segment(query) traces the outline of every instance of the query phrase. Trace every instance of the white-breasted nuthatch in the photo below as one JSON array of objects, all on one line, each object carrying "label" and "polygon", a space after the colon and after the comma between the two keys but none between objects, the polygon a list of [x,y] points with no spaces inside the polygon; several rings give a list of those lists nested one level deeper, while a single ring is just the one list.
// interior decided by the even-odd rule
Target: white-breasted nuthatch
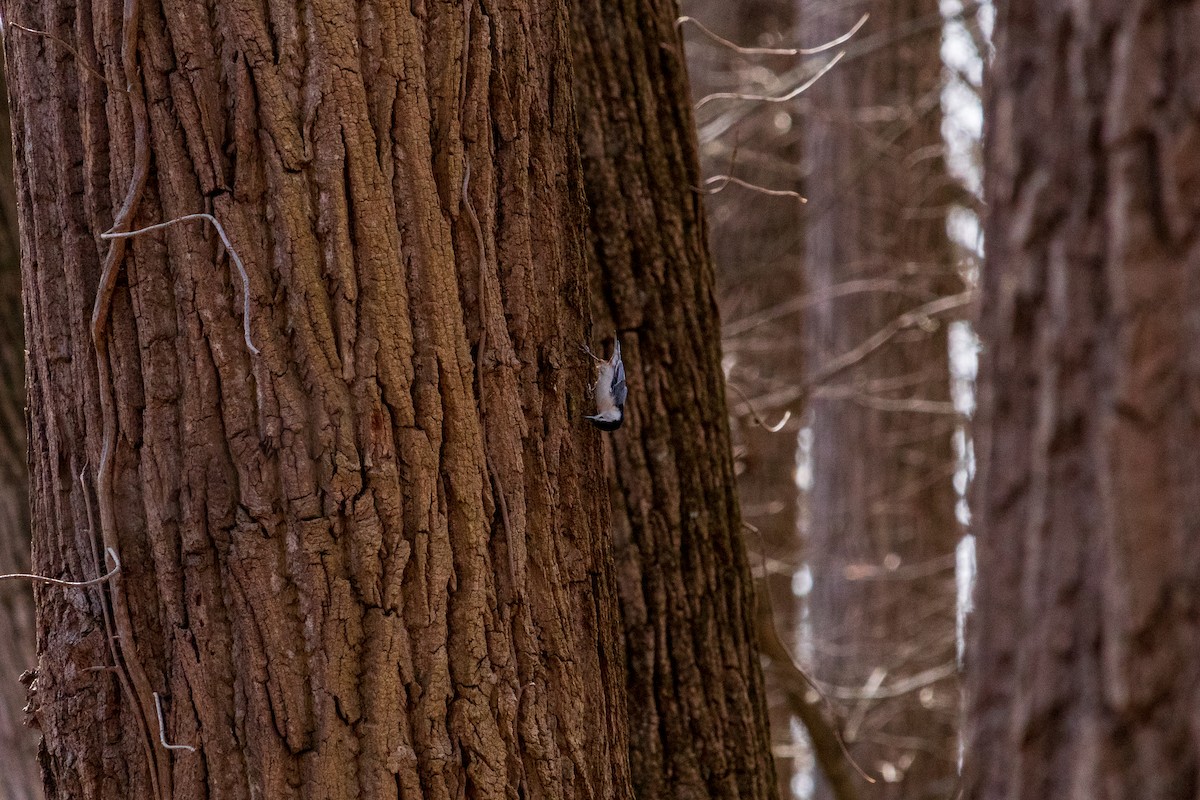
[{"label": "white-breasted nuthatch", "polygon": [[622,426],[624,416],[623,409],[627,395],[626,373],[622,360],[619,340],[614,337],[614,348],[612,356],[607,360],[597,357],[587,346],[582,349],[597,362],[597,380],[593,388],[596,404],[597,414],[584,416],[598,428],[605,431],[614,431]]}]

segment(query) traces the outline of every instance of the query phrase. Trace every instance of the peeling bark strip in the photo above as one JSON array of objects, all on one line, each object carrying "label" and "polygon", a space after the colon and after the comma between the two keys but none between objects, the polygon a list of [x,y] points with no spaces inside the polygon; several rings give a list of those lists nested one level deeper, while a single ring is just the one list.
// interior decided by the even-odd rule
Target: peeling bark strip
[{"label": "peeling bark strip", "polygon": [[986,194],[989,213],[980,329],[984,339],[977,438],[978,476],[973,506],[979,570],[969,641],[966,796],[977,800],[1088,797],[1156,799],[1195,797],[1200,789],[1200,626],[1196,612],[1200,591],[1200,358],[1200,253],[1195,232],[1200,221],[1200,38],[1200,2],[1106,4],[1013,0],[998,6],[995,59],[987,101]]},{"label": "peeling bark strip", "polygon": [[774,798],[776,794],[761,670],[755,641],[754,596],[741,533],[725,400],[713,271],[699,196],[691,188],[700,182],[685,65],[672,0],[573,0],[576,87],[587,194],[592,215],[593,278],[604,316],[619,332],[630,384],[625,427],[614,436],[614,542],[627,647],[631,768],[637,796],[644,798]]},{"label": "peeling bark strip", "polygon": [[[137,228],[204,211],[220,219],[249,271],[254,355],[245,346],[240,284],[209,225],[178,225],[128,240],[104,338],[116,432],[112,472],[112,527],[124,569],[117,581],[132,627],[117,643],[122,666],[143,669],[148,686],[121,687],[112,670],[100,593],[41,588],[34,715],[46,736],[42,759],[48,797],[163,797],[280,798],[628,798],[622,664],[597,434],[581,423],[588,370],[577,351],[589,315],[566,21],[560,0],[529,0],[504,6],[323,2],[309,4],[141,0],[139,34],[122,64],[122,8],[115,3],[17,2],[6,14],[65,40],[121,87],[135,63],[146,110],[150,169],[127,226]],[[129,98],[95,79],[67,53],[31,35],[10,40],[29,357],[35,572],[93,577],[105,569],[78,474],[101,463],[103,391],[88,322],[108,244],[99,240],[129,192],[137,133]],[[162,741],[198,749],[167,752]]]}]

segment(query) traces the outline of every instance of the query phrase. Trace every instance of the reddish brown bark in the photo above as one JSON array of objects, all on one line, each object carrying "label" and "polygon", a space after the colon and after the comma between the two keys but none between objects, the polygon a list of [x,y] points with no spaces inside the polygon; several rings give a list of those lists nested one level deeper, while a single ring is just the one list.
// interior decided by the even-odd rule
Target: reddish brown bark
[{"label": "reddish brown bark", "polygon": [[843,34],[867,11],[871,19],[848,47],[855,57],[837,66],[808,91],[807,142],[806,270],[814,302],[807,320],[812,351],[809,365],[813,441],[807,553],[813,576],[810,610],[816,676],[835,686],[844,712],[846,737],[858,761],[881,780],[869,793],[878,798],[945,798],[953,795],[957,782],[959,693],[955,672],[955,549],[961,533],[955,515],[953,434],[958,421],[951,406],[946,314],[929,313],[947,295],[959,290],[944,220],[953,187],[942,159],[940,17],[936,0],[837,3],[802,2],[800,15],[807,33],[821,42]]},{"label": "reddish brown bark", "polygon": [[693,189],[700,181],[684,59],[671,0],[626,0],[616,5],[596,0],[576,0],[573,5],[577,99],[587,195],[591,207],[593,275],[601,315],[620,337],[630,378],[626,426],[612,436],[613,530],[627,649],[630,729],[630,763],[636,794],[648,798],[774,798],[776,790],[754,624],[754,596],[741,533],[725,401],[713,275],[700,199]]},{"label": "reddish brown bark", "polygon": [[1200,660],[1196,602],[1200,589],[1200,422],[1197,412],[1200,260],[1195,233],[1200,217],[1200,125],[1195,103],[1200,79],[1200,3],[1079,4],[1023,1],[1000,5],[987,106],[986,179],[988,253],[979,314],[983,348],[977,433],[978,477],[973,503],[979,573],[969,637],[966,796],[976,800],[1080,797],[1157,799],[1195,797],[1200,788]]},{"label": "reddish brown bark", "polygon": [[[102,570],[102,543],[120,550],[123,572],[104,590],[41,588],[35,716],[43,731],[49,797],[627,798],[620,622],[612,588],[598,435],[580,421],[589,366],[578,352],[589,314],[565,13],[558,0],[531,0],[499,8],[437,4],[146,3],[75,5],[65,2],[12,4],[6,14],[71,41],[109,77],[105,87],[53,43],[32,38],[10,40],[30,358],[35,568],[50,575],[90,578]],[[242,289],[211,229],[193,221],[137,238],[123,249],[97,239],[126,205],[133,227],[207,209],[223,221],[249,271],[253,355],[242,335]],[[88,331],[105,259],[119,267],[111,308],[100,308],[99,362]],[[165,699],[165,738],[198,751],[161,747],[153,692]]]}]

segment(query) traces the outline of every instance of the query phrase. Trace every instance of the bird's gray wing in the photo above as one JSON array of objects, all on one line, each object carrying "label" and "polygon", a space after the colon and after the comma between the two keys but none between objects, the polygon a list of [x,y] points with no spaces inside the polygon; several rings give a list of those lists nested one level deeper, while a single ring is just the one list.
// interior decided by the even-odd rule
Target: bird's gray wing
[{"label": "bird's gray wing", "polygon": [[613,400],[619,406],[624,406],[627,396],[626,372],[620,354],[619,341],[615,346],[613,358],[615,362],[611,386]]}]

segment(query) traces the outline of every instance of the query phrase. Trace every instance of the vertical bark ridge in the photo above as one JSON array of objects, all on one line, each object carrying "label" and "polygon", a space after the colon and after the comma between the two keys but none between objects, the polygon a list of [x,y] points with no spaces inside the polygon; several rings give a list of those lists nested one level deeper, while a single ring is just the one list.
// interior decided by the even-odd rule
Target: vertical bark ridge
[{"label": "vertical bark ridge", "polygon": [[[554,0],[491,8],[455,5],[225,3],[205,5],[145,2],[137,54],[145,86],[153,167],[134,226],[207,209],[221,219],[250,271],[253,336],[262,356],[251,358],[241,337],[240,292],[214,235],[196,223],[131,241],[113,306],[110,353],[118,424],[114,502],[135,641],[122,643],[166,700],[167,738],[199,749],[169,756],[174,791],[192,796],[508,798],[520,792],[582,798],[626,796],[624,709],[610,702],[623,688],[595,435],[578,423],[586,374],[575,353],[588,312],[564,11]],[[98,120],[102,88],[65,80],[38,90],[52,68],[72,77],[78,68],[27,40],[9,52],[18,85],[17,136],[38,176],[23,175],[32,373],[38,565],[50,569],[88,550],[81,495],[72,481],[97,439],[95,378],[82,328],[104,250],[94,240],[127,188],[133,132],[123,97],[110,95]],[[107,673],[82,670],[106,661],[98,607],[44,592],[35,717],[49,733],[44,757],[52,797],[105,788],[105,796],[144,795],[150,785],[129,711]],[[47,8],[65,39],[91,42],[110,72],[119,23],[109,6],[95,5],[89,21],[65,3]],[[466,160],[473,166],[465,188],[479,218],[486,258],[463,211]],[[59,209],[69,224],[38,225],[41,209]],[[28,4],[13,13],[38,25],[42,11]],[[87,202],[66,204],[72,186]]]}]

